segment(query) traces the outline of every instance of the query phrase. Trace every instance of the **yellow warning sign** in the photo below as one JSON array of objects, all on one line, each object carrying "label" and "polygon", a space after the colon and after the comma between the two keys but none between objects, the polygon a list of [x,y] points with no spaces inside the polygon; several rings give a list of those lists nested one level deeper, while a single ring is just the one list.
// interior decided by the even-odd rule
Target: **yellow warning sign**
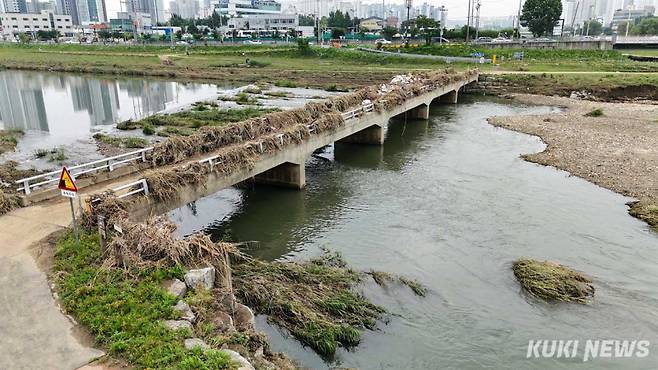
[{"label": "yellow warning sign", "polygon": [[66,167],[64,167],[61,174],[58,189],[72,192],[76,192],[79,190],[78,189],[70,173]]}]

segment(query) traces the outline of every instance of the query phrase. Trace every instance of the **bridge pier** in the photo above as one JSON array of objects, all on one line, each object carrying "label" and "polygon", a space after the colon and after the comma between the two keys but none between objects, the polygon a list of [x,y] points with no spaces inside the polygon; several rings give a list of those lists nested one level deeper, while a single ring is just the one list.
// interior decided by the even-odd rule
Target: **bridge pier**
[{"label": "bridge pier", "polygon": [[365,144],[370,145],[383,145],[384,141],[384,128],[379,125],[373,125],[369,127],[338,140],[338,142],[343,143]]},{"label": "bridge pier", "polygon": [[255,176],[254,180],[256,183],[287,187],[295,189],[303,189],[305,186],[305,163],[298,164],[289,162],[286,162],[268,170]]},{"label": "bridge pier", "polygon": [[443,95],[438,100],[442,103],[453,104],[457,104],[458,100],[458,92],[457,90],[453,90]]},{"label": "bridge pier", "polygon": [[409,117],[411,118],[418,119],[422,119],[424,120],[429,119],[429,104],[422,104],[417,107],[410,110],[409,113]]}]

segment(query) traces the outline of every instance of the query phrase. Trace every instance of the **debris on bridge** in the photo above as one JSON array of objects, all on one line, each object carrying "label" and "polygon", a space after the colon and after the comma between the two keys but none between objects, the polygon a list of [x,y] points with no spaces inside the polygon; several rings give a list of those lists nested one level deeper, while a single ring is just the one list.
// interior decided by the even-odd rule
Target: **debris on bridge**
[{"label": "debris on bridge", "polygon": [[176,189],[183,185],[199,185],[211,171],[221,171],[225,175],[229,175],[240,169],[251,169],[259,155],[276,152],[289,145],[301,143],[312,135],[335,130],[346,123],[341,113],[361,106],[364,101],[372,101],[376,111],[387,110],[425,92],[471,76],[478,71],[455,72],[449,69],[441,71],[437,71],[405,76],[397,76],[388,84],[363,88],[354,92],[315,102],[307,103],[304,107],[281,112],[276,112],[219,127],[204,127],[192,135],[172,137],[162,143],[155,145],[149,157],[154,167],[178,163],[196,156],[212,153],[216,156],[215,162],[222,164],[213,167],[207,166],[189,165],[178,168],[168,168],[152,172],[145,177],[152,195],[157,200],[171,200],[177,196]]},{"label": "debris on bridge", "polygon": [[519,259],[513,265],[513,271],[515,276],[525,290],[533,296],[549,301],[561,301],[568,302],[587,303],[587,299],[593,296],[595,290],[591,279],[576,271],[568,267],[553,262],[547,261],[542,262],[537,260],[529,259]]}]

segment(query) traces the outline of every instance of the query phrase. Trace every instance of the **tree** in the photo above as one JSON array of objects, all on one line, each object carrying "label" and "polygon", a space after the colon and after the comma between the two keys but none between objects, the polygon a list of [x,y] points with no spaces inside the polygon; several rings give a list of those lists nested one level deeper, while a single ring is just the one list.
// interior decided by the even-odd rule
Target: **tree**
[{"label": "tree", "polygon": [[623,22],[619,24],[617,28],[617,34],[620,35],[624,36],[627,32],[627,28],[629,32],[629,33],[633,26],[632,25],[630,22]]},{"label": "tree", "polygon": [[420,31],[421,35],[425,38],[426,45],[431,45],[433,37],[439,36],[440,28],[439,22],[431,18],[424,16],[418,16],[416,20],[416,26]]},{"label": "tree", "polygon": [[389,40],[389,41],[400,31],[396,28],[391,26],[386,26],[388,27],[383,28],[382,32],[381,32],[385,39]]},{"label": "tree", "polygon": [[101,30],[97,32],[97,35],[101,40],[106,41],[111,38],[112,34],[108,31],[106,30]]},{"label": "tree", "polygon": [[312,15],[301,15],[300,13],[299,18],[299,25],[302,26],[315,26],[315,17]]},{"label": "tree", "polygon": [[61,33],[57,30],[51,30],[47,31],[43,30],[38,30],[40,31],[37,31],[36,35],[39,40],[49,40],[58,39]]},{"label": "tree", "polygon": [[21,33],[19,34],[18,35],[18,39],[21,44],[26,44],[30,42],[31,41],[31,37],[26,33]]},{"label": "tree", "polygon": [[332,28],[332,38],[334,39],[338,39],[344,36],[345,36],[346,30],[343,28],[339,27],[336,27]]},{"label": "tree", "polygon": [[554,28],[562,13],[562,5],[561,0],[527,0],[523,6],[521,18],[522,25],[526,25],[536,38],[545,35],[552,35]]},{"label": "tree", "polygon": [[603,27],[601,23],[600,23],[596,20],[585,21],[583,28],[587,34],[588,35],[600,35],[603,31]]},{"label": "tree", "polygon": [[648,17],[644,18],[632,28],[633,34],[644,35],[658,35],[658,17]]}]

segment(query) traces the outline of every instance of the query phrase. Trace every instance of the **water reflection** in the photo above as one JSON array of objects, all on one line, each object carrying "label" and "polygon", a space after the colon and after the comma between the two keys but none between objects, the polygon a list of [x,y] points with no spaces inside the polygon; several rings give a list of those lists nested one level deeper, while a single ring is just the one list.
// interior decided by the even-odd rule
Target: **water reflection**
[{"label": "water reflection", "polygon": [[216,85],[200,84],[189,84],[167,81],[132,79],[108,79],[71,75],[50,74],[30,72],[2,71],[0,75],[0,127],[7,129],[20,129],[26,131],[38,131],[53,132],[54,126],[60,126],[58,122],[70,117],[75,117],[77,121],[85,120],[88,128],[104,125],[111,125],[120,120],[140,118],[169,108],[173,105],[190,103],[217,93]]}]

